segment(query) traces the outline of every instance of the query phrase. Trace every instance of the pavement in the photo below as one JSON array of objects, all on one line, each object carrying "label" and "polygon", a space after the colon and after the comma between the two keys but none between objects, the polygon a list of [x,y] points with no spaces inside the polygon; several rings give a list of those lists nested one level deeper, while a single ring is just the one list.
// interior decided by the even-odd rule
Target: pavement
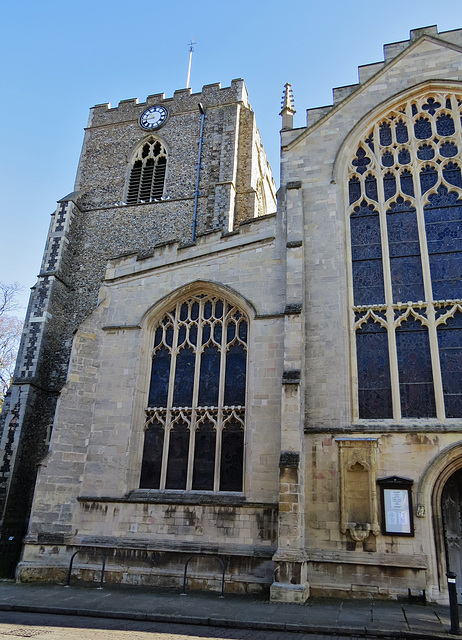
[{"label": "pavement", "polygon": [[0,611],[17,611],[103,618],[112,618],[222,627],[292,632],[347,635],[362,637],[432,639],[451,638],[449,606],[413,603],[385,600],[356,600],[325,598],[311,598],[303,605],[271,603],[264,599],[253,595],[241,596],[225,594],[223,598],[216,592],[188,592],[184,597],[179,590],[109,585],[103,588],[16,583],[8,580],[0,580]]}]

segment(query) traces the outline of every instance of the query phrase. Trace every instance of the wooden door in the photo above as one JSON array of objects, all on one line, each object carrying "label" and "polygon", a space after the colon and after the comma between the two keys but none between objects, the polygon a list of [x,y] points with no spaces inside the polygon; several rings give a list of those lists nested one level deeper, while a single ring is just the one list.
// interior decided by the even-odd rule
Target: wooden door
[{"label": "wooden door", "polygon": [[442,496],[442,507],[446,552],[446,556],[448,571],[452,571],[457,574],[457,584],[458,602],[462,605],[462,470],[459,470],[449,479],[444,488]]}]

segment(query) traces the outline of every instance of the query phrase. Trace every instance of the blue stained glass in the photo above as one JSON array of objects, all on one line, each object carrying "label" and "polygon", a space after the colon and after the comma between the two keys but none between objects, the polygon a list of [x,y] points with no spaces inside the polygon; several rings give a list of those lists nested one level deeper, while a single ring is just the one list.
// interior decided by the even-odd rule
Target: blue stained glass
[{"label": "blue stained glass", "polygon": [[224,393],[224,404],[228,406],[236,405],[245,406],[246,369],[247,355],[243,345],[234,343],[229,349],[226,355],[225,386]]},{"label": "blue stained glass", "polygon": [[195,362],[195,355],[192,349],[188,348],[183,348],[178,354],[176,360],[176,367],[174,388],[173,401],[173,406],[180,407],[188,407],[192,405]]},{"label": "blue stained glass", "polygon": [[353,263],[353,273],[354,299],[355,305],[383,304],[384,302],[383,268],[381,259],[375,260],[364,260]]},{"label": "blue stained glass", "polygon": [[241,340],[246,343],[247,341],[247,337],[248,329],[247,324],[244,320],[239,324],[239,328],[238,333]]},{"label": "blue stained glass", "polygon": [[421,117],[415,122],[414,127],[415,137],[420,140],[425,139],[431,138],[432,134],[431,122],[423,117]]},{"label": "blue stained glass", "polygon": [[353,269],[353,280],[355,304],[367,304],[380,303],[384,301],[383,273],[379,215],[372,206],[363,201],[360,206],[356,207],[350,218],[351,238]]},{"label": "blue stained glass", "polygon": [[244,434],[239,424],[232,424],[226,424],[226,428],[222,432],[222,446],[221,457],[220,480],[220,491],[242,491],[243,467]]},{"label": "blue stained glass", "polygon": [[452,107],[451,103],[451,99],[449,98],[446,99],[446,103],[445,105],[447,109],[451,109]]},{"label": "blue stained glass", "polygon": [[390,255],[394,256],[405,255],[413,255],[418,254],[420,250],[416,213],[410,202],[405,200],[400,196],[397,201],[390,204],[390,208],[387,211],[387,222],[388,236],[390,247]]},{"label": "blue stained glass", "polygon": [[424,193],[434,186],[438,180],[438,174],[435,168],[429,165],[425,165],[427,166],[423,167],[420,173],[420,177],[421,187],[422,193]]},{"label": "blue stained glass", "polygon": [[151,407],[166,407],[167,405],[168,388],[169,384],[171,355],[165,347],[161,347],[155,354],[152,361],[151,375],[149,395],[148,406]]},{"label": "blue stained glass", "polygon": [[185,320],[187,319],[188,315],[188,307],[187,303],[183,303],[181,306],[180,311],[180,320],[184,321]]},{"label": "blue stained glass", "polygon": [[[462,251],[462,211],[458,208],[439,209],[440,214],[446,217],[439,220],[433,217],[433,223],[429,217],[426,226],[428,249],[430,254],[444,253],[447,252]],[[438,212],[434,210],[428,213],[434,214]]]},{"label": "blue stained glass", "polygon": [[372,151],[373,153],[374,151],[374,140],[373,133],[372,131],[368,137],[365,141],[366,143]]},{"label": "blue stained glass", "polygon": [[221,344],[222,338],[222,326],[221,322],[216,322],[214,325],[214,339],[216,343]]},{"label": "blue stained glass", "polygon": [[449,136],[454,134],[455,130],[454,122],[452,118],[449,114],[441,114],[438,118],[436,122],[436,126],[437,132],[440,136]]},{"label": "blue stained glass", "polygon": [[412,418],[435,417],[436,413],[431,362],[428,334],[426,328],[417,321],[408,320],[396,329],[396,339],[398,355],[398,364],[402,417]]},{"label": "blue stained glass", "polygon": [[451,157],[456,156],[458,152],[458,148],[457,147],[454,143],[450,142],[444,142],[440,147],[440,154],[444,157]]},{"label": "blue stained glass", "polygon": [[227,326],[227,343],[231,342],[235,337],[236,333],[236,326],[234,322],[229,322]]},{"label": "blue stained glass", "polygon": [[214,483],[215,457],[216,441],[216,433],[211,422],[200,425],[195,434],[195,439],[194,460],[192,490],[212,491]]},{"label": "blue stained glass", "polygon": [[197,345],[197,334],[198,330],[196,324],[190,324],[189,327],[189,340],[193,345]]},{"label": "blue stained glass", "polygon": [[449,191],[448,188],[442,185],[438,188],[437,193],[430,194],[428,198],[428,203],[425,207],[426,215],[427,218],[427,212],[431,212],[432,209],[438,210],[439,212],[436,214],[438,221],[441,215],[439,211],[441,207],[450,207],[453,205],[461,206],[462,202],[459,203],[458,198],[458,194],[454,191]]},{"label": "blue stained glass", "polygon": [[433,148],[429,145],[427,144],[423,144],[425,145],[420,146],[417,152],[417,155],[420,160],[430,160],[434,157],[435,153]]},{"label": "blue stained glass", "polygon": [[187,332],[186,327],[185,325],[181,325],[179,328],[178,333],[178,343],[177,341],[178,346],[182,345],[186,339],[186,334]]},{"label": "blue stained glass", "polygon": [[392,404],[387,331],[370,318],[356,333],[356,338],[358,373],[359,413],[359,417],[365,419],[392,418]]},{"label": "blue stained glass", "polygon": [[458,195],[454,192],[450,192],[445,186],[440,186],[437,193],[429,195],[429,202],[424,208],[427,241],[434,299],[453,299],[462,297],[462,201],[458,201]]},{"label": "blue stained glass", "polygon": [[383,123],[380,127],[379,131],[380,143],[383,146],[387,146],[392,144],[392,140],[391,129],[390,125],[386,123]]},{"label": "blue stained glass", "polygon": [[412,115],[415,116],[418,112],[417,106],[414,104],[412,104]]},{"label": "blue stained glass", "polygon": [[158,424],[150,426],[146,431],[145,435],[142,464],[140,482],[140,488],[151,489],[159,489],[161,472],[163,446],[164,440],[164,429]]},{"label": "blue stained glass", "polygon": [[203,315],[205,319],[210,319],[213,313],[213,306],[211,301],[207,301],[204,306],[204,308]]},{"label": "blue stained glass", "polygon": [[351,163],[356,167],[356,171],[362,175],[367,169],[367,165],[371,163],[370,158],[366,157],[366,153],[362,147],[359,147],[357,152],[356,157]]},{"label": "blue stained glass", "polygon": [[199,316],[199,304],[196,302],[194,302],[191,307],[191,320],[197,320]]},{"label": "blue stained glass", "polygon": [[215,317],[217,318],[221,318],[223,315],[223,302],[220,300],[219,299],[216,303],[215,308]]},{"label": "blue stained glass", "polygon": [[173,337],[174,333],[173,328],[171,325],[167,327],[165,334],[165,340],[167,345],[171,347],[173,344]]},{"label": "blue stained glass", "polygon": [[163,335],[163,330],[162,326],[161,326],[156,329],[154,341],[154,347],[156,347],[160,345],[162,341]]},{"label": "blue stained glass", "polygon": [[413,177],[410,171],[405,170],[400,174],[400,179],[401,189],[403,193],[410,196],[414,196],[414,192]]},{"label": "blue stained glass", "polygon": [[210,338],[211,334],[211,328],[210,324],[207,323],[203,325],[202,334],[202,343],[203,345],[207,343]]},{"label": "blue stained glass", "polygon": [[188,458],[189,448],[189,431],[185,423],[175,424],[170,433],[169,449],[166,482],[166,489],[186,490]]},{"label": "blue stained glass", "polygon": [[219,376],[220,378],[220,352],[216,347],[210,346],[205,348],[201,356],[198,406],[218,406]]},{"label": "blue stained glass", "polygon": [[381,241],[379,217],[377,212],[367,209],[369,215],[359,217],[351,216],[350,221],[351,234],[352,258],[354,261],[372,258],[380,258],[382,254],[381,251]]},{"label": "blue stained glass", "polygon": [[365,191],[367,197],[373,200],[378,201],[377,186],[377,182],[375,176],[368,175],[365,180]]},{"label": "blue stained glass", "polygon": [[401,120],[396,123],[395,127],[396,139],[399,144],[403,144],[407,142],[409,138],[408,135],[407,125],[402,121]]},{"label": "blue stained glass", "polygon": [[455,186],[462,187],[462,180],[460,167],[456,163],[452,162],[448,162],[443,168],[443,176],[446,181],[451,184]]},{"label": "blue stained glass", "polygon": [[444,254],[429,255],[430,268],[432,278],[433,296],[435,300],[459,299],[462,295],[462,253],[446,253]]},{"label": "blue stained glass", "polygon": [[425,299],[422,271],[420,255],[414,256],[395,257],[390,259],[390,265],[392,285],[393,301],[396,302],[416,301]]},{"label": "blue stained glass", "polygon": [[394,157],[392,153],[393,152],[387,151],[386,152],[382,154],[382,165],[385,167],[392,167],[394,164]]},{"label": "blue stained glass", "polygon": [[411,159],[409,150],[405,149],[401,149],[398,154],[398,162],[401,164],[406,164],[410,163]]},{"label": "blue stained glass", "polygon": [[447,324],[438,326],[438,339],[443,386],[443,390],[445,405],[446,417],[451,418],[458,418],[462,417],[462,313],[457,313],[454,318],[448,319]]},{"label": "blue stained glass", "polygon": [[361,188],[359,180],[357,177],[352,177],[349,182],[349,204],[351,204],[357,200],[361,197]]},{"label": "blue stained glass", "polygon": [[428,98],[426,105],[425,103],[422,108],[427,111],[430,115],[434,115],[435,114],[437,109],[441,108],[441,103],[437,101],[432,97]]},{"label": "blue stained glass", "polygon": [[387,200],[394,196],[396,192],[396,180],[394,174],[389,172],[383,177],[384,192],[385,200]]}]

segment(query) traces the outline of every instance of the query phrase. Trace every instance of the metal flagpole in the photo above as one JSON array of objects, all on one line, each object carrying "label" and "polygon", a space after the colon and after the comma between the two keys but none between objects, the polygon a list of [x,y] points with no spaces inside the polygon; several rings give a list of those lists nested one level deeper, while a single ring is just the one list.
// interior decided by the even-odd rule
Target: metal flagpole
[{"label": "metal flagpole", "polygon": [[190,88],[190,75],[191,71],[192,55],[194,49],[194,45],[197,44],[191,38],[191,41],[188,46],[189,46],[190,55],[189,56],[189,62],[187,78],[186,88]]}]

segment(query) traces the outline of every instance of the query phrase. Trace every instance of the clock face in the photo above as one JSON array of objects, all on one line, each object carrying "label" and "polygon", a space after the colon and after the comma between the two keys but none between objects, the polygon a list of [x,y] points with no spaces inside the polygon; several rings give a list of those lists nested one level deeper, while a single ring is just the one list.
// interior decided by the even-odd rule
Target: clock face
[{"label": "clock face", "polygon": [[159,105],[150,107],[144,111],[139,120],[140,126],[144,129],[152,130],[160,128],[166,121],[168,116],[168,112],[166,108],[162,106]]}]

